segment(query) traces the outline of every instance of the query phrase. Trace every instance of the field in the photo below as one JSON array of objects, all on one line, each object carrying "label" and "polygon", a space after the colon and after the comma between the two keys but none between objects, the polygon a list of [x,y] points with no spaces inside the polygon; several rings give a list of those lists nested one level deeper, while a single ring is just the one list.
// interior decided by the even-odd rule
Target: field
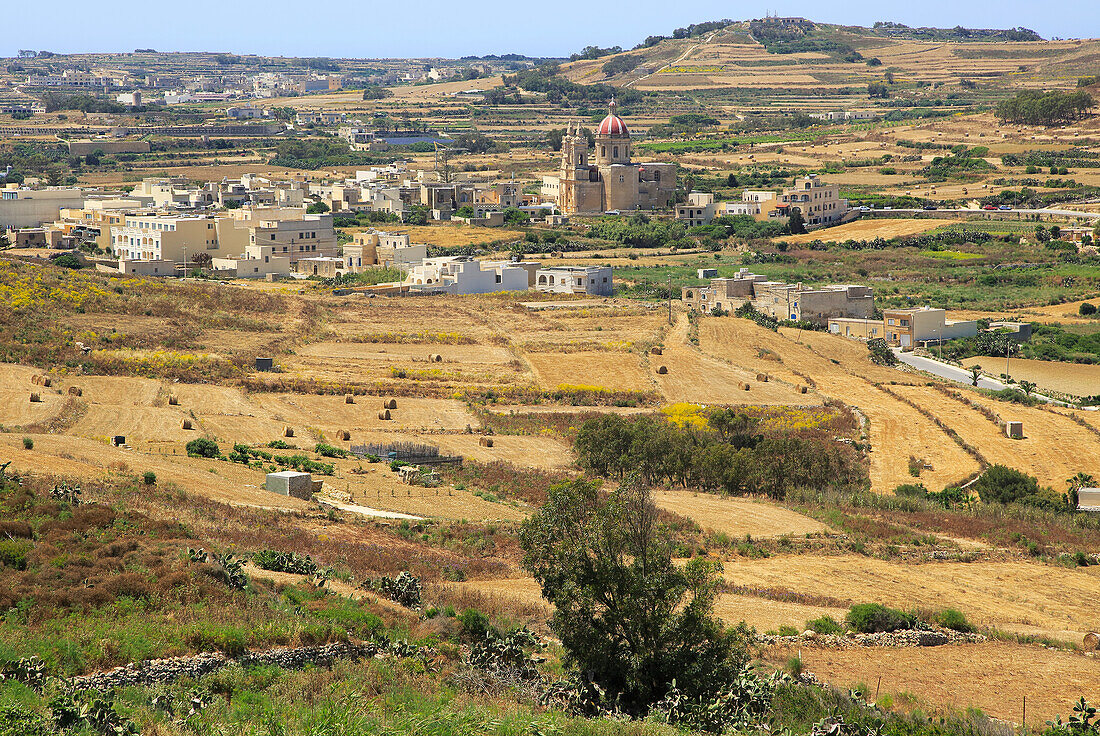
[{"label": "field", "polygon": [[[1100,390],[1100,365],[1092,365],[1051,361],[1043,361],[1023,359],[1010,359],[1007,364],[1013,379],[1017,381],[1027,380],[1036,384],[1041,391],[1045,389],[1078,396],[1090,396]],[[965,366],[980,365],[983,371],[994,376],[1001,376],[1006,372],[1006,360],[1002,358],[983,356],[962,360]]]},{"label": "field", "polygon": [[826,533],[828,529],[824,524],[772,504],[743,499],[723,497],[686,491],[661,491],[654,494],[654,500],[660,508],[690,518],[705,529],[726,534],[732,537],[767,537],[787,535],[810,535]]},{"label": "field", "polygon": [[782,239],[789,244],[808,243],[818,239],[827,242],[842,242],[848,240],[872,240],[876,238],[890,239],[896,237],[923,233],[952,223],[954,221],[938,219],[914,219],[910,220],[880,219],[867,218],[819,231],[813,231],[800,235],[788,236]]}]

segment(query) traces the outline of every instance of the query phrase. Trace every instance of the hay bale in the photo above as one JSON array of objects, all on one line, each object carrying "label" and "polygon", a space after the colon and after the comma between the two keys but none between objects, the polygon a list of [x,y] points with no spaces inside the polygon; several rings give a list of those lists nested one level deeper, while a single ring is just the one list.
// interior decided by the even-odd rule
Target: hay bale
[{"label": "hay bale", "polygon": [[802,394],[807,394],[808,392],[808,387],[806,386],[800,386],[798,391]]},{"label": "hay bale", "polygon": [[429,361],[434,363],[439,362],[443,362],[442,354],[429,354]]},{"label": "hay bale", "polygon": [[397,409],[397,404],[396,399],[391,398],[391,399],[384,400],[383,405],[383,409]]},{"label": "hay bale", "polygon": [[483,436],[479,440],[479,445],[484,447],[491,448],[494,446],[494,441],[492,438]]},{"label": "hay bale", "polygon": [[168,398],[168,404],[171,406],[175,406],[179,404],[179,400],[178,396],[174,395],[170,395]]},{"label": "hay bale", "polygon": [[40,394],[36,392],[32,392],[29,399],[31,403],[37,403],[41,402],[41,398]]},{"label": "hay bale", "polygon": [[337,433],[337,439],[343,441],[347,441],[351,439],[350,431],[344,430],[339,430]]},{"label": "hay bale", "polygon": [[180,425],[182,430],[192,430],[192,421],[188,418],[183,418]]},{"label": "hay bale", "polygon": [[749,391],[751,389],[751,385],[747,382],[740,382],[740,384],[741,388],[745,391]]},{"label": "hay bale", "polygon": [[385,409],[377,414],[380,420],[391,420],[391,415],[389,409]]},{"label": "hay bale", "polygon": [[68,389],[68,394],[79,397],[82,396],[82,388],[75,386],[70,386]]},{"label": "hay bale", "polygon": [[654,355],[663,355],[663,350],[660,346],[656,346],[651,349],[651,353]]},{"label": "hay bale", "polygon": [[38,374],[31,375],[31,381],[32,385],[41,385],[42,375]]},{"label": "hay bale", "polygon": [[756,380],[759,382],[768,382],[769,378],[767,374],[763,373],[758,373],[756,376]]},{"label": "hay bale", "polygon": [[50,387],[52,384],[52,379],[48,376],[43,375],[40,382],[43,387]]},{"label": "hay bale", "polygon": [[1100,634],[1093,632],[1085,634],[1083,641],[1083,649],[1086,651],[1096,651],[1100,650]]},{"label": "hay bale", "polygon": [[656,369],[656,373],[660,375],[664,375],[668,373],[668,370],[666,366],[662,365]]},{"label": "hay bale", "polygon": [[351,394],[346,394],[344,398],[345,405],[346,404],[353,404],[355,403],[354,396]]},{"label": "hay bale", "polygon": [[294,436],[294,429],[288,425],[283,427],[283,436],[289,438]]}]

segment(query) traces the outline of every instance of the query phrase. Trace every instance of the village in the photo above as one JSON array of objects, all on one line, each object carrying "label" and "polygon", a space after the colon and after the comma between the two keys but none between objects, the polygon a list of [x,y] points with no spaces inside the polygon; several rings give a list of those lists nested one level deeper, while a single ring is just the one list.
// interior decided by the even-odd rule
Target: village
[{"label": "village", "polygon": [[[1100,137],[1093,39],[1045,39],[1030,29],[923,28],[885,22],[865,28],[768,15],[693,24],[628,48],[591,46],[561,58],[496,53],[458,58],[302,58],[214,52],[18,53],[0,63],[0,736],[93,733],[576,733],[659,736],[777,730],[801,736],[1096,735],[1091,696],[1100,686],[1100,576]],[[665,648],[635,649],[630,617],[648,610]]]}]

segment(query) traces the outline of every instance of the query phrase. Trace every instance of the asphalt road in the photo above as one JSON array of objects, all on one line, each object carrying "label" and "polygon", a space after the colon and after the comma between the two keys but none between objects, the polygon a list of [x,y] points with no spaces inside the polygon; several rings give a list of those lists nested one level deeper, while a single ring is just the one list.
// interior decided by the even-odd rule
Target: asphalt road
[{"label": "asphalt road", "polygon": [[[901,362],[923,371],[949,380],[968,385],[972,385],[972,377],[970,371],[959,367],[917,355],[911,352],[903,352],[899,349],[894,349],[894,353]],[[1000,390],[1006,388],[1006,384],[994,379],[983,376],[978,380],[978,387],[993,390]]]}]

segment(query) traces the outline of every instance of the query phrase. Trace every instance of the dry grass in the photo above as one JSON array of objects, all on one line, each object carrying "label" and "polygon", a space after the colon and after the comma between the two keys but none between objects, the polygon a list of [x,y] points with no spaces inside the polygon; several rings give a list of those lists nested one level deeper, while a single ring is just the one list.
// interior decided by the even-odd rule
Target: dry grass
[{"label": "dry grass", "polygon": [[528,353],[525,357],[534,370],[539,382],[544,388],[551,389],[563,384],[572,385],[593,385],[612,390],[627,390],[648,391],[653,390],[654,384],[636,352],[595,352],[556,353],[548,352]]},{"label": "dry grass", "polygon": [[858,648],[834,650],[812,647],[778,647],[767,650],[766,658],[780,666],[792,656],[800,655],[806,670],[839,687],[852,687],[861,683],[873,689],[880,687],[883,694],[911,696],[915,694],[921,707],[959,710],[974,707],[993,717],[1017,723],[1021,722],[1023,697],[1027,698],[1027,723],[1041,729],[1045,721],[1059,715],[1066,717],[1072,713],[1072,705],[1083,693],[1086,697],[1100,689],[1100,671],[1094,659],[1062,651],[1003,643],[987,643],[926,648]]},{"label": "dry grass", "polygon": [[1038,634],[1077,641],[1087,632],[1100,629],[1100,615],[1090,601],[1100,592],[1100,575],[1088,568],[1071,569],[1021,561],[952,562],[917,564],[891,562],[859,556],[781,555],[759,560],[735,559],[725,562],[725,576],[732,584],[754,588],[827,592],[830,597],[855,603],[876,602],[903,609],[918,608],[931,609],[956,608],[964,612],[971,623],[1016,632]]},{"label": "dry grass", "polygon": [[768,502],[742,498],[725,497],[687,491],[656,491],[653,498],[660,508],[688,517],[705,529],[723,533],[735,537],[775,537],[785,535],[805,535],[825,533],[829,530],[824,524],[792,511]]},{"label": "dry grass", "polygon": [[[1088,396],[1100,391],[1100,365],[1091,365],[1052,361],[1029,360],[1017,358],[1007,361],[1007,365],[1014,380],[1027,380],[1036,383],[1040,390],[1050,390],[1078,396]],[[980,365],[985,373],[997,376],[1005,373],[1006,367],[1006,359],[1002,358],[984,356],[966,359],[962,361],[965,366]]]}]

